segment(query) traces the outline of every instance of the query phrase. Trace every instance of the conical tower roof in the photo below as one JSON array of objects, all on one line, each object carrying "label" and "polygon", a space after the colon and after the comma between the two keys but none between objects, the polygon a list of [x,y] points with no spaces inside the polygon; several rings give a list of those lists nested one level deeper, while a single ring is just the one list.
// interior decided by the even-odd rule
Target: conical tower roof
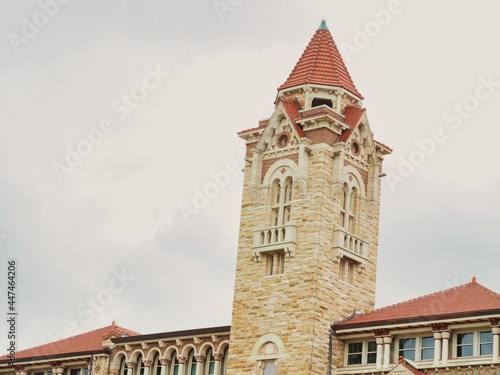
[{"label": "conical tower roof", "polygon": [[341,87],[362,99],[363,97],[356,88],[330,32],[324,19],[287,79],[277,90],[280,90],[303,84],[316,84]]}]

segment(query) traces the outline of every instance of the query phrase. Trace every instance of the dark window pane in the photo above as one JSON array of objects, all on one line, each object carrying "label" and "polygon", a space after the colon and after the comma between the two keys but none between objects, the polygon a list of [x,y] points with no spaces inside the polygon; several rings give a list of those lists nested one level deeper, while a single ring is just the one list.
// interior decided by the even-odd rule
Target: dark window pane
[{"label": "dark window pane", "polygon": [[348,357],[348,365],[362,364],[362,354],[349,354]]},{"label": "dark window pane", "polygon": [[350,343],[348,347],[348,353],[361,353],[362,351],[362,343]]},{"label": "dark window pane", "polygon": [[399,342],[399,349],[414,349],[415,347],[415,338],[410,338],[408,339],[400,339]]},{"label": "dark window pane", "polygon": [[371,364],[376,363],[376,352],[374,353],[368,353],[367,358],[367,364]]},{"label": "dark window pane", "polygon": [[377,345],[375,341],[371,342],[368,342],[367,351],[370,352],[376,352],[377,350]]},{"label": "dark window pane", "polygon": [[472,333],[469,333],[465,334],[458,334],[457,337],[457,343],[458,345],[473,344],[473,335]]}]

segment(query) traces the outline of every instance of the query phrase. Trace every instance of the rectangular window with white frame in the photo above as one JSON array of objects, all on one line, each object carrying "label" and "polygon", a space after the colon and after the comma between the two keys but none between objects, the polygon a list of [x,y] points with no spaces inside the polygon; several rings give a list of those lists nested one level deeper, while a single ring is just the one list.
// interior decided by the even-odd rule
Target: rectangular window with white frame
[{"label": "rectangular window with white frame", "polygon": [[399,338],[398,343],[398,356],[401,356],[406,359],[414,361],[419,361],[432,360],[434,357],[434,349],[435,341],[433,336],[418,336],[414,337],[403,337]]},{"label": "rectangular window with white frame", "polygon": [[486,331],[480,330],[480,331],[457,333],[454,336],[454,349],[455,358],[475,357],[486,356],[492,356],[493,352],[493,334],[491,330]]},{"label": "rectangular window with white frame", "polygon": [[375,364],[376,362],[377,345],[375,341],[359,342],[350,343],[346,344],[347,348],[346,349],[347,354],[346,363],[348,366],[357,365],[366,365]]}]

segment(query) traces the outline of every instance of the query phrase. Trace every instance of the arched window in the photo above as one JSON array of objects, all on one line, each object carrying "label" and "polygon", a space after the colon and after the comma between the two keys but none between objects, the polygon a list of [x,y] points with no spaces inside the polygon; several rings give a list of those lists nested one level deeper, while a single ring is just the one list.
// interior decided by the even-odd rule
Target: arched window
[{"label": "arched window", "polygon": [[226,375],[227,371],[228,357],[228,347],[227,345],[224,351],[221,363],[221,367],[220,371],[221,371],[220,375]]},{"label": "arched window", "polygon": [[159,360],[159,353],[156,353],[152,362],[150,369],[150,375],[160,375],[161,373],[161,364]]},{"label": "arched window", "polygon": [[291,176],[284,181],[284,185],[278,178],[273,182],[272,201],[272,226],[280,226],[285,224],[291,220],[291,204],[293,197],[293,181]]},{"label": "arched window", "polygon": [[143,361],[143,356],[141,355],[139,355],[137,359],[136,368],[135,366],[134,374],[132,375],[144,375],[144,371],[145,367]]},{"label": "arched window", "polygon": [[196,363],[195,351],[193,350],[191,350],[188,356],[188,359],[186,363],[187,365],[187,375],[196,375],[197,361]]},{"label": "arched window", "polygon": [[206,354],[205,367],[205,369],[204,374],[209,375],[213,375],[215,370],[215,360],[212,349],[209,349]]},{"label": "arched window", "polygon": [[123,355],[120,362],[119,375],[126,375],[127,372],[126,359],[125,355]]},{"label": "arched window", "polygon": [[356,218],[357,210],[357,204],[359,197],[358,190],[354,187],[350,188],[345,184],[341,194],[340,225],[346,232],[350,233],[355,234],[357,227],[356,228],[357,222]]},{"label": "arched window", "polygon": [[171,356],[170,369],[169,375],[179,375],[179,362],[177,358],[177,353],[174,351]]}]

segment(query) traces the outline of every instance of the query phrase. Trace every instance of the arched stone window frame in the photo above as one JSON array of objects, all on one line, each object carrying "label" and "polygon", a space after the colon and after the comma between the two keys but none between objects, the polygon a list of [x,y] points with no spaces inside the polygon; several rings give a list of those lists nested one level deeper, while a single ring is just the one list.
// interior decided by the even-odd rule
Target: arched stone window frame
[{"label": "arched stone window frame", "polygon": [[344,172],[343,179],[343,186],[340,192],[340,216],[339,225],[347,232],[355,235],[359,234],[359,225],[361,206],[361,201],[366,199],[366,191],[363,180],[358,170],[357,170],[351,166],[346,166]]},{"label": "arched stone window frame", "polygon": [[[282,358],[286,358],[288,356],[285,351],[285,347],[283,342],[279,336],[275,334],[267,334],[260,337],[253,346],[249,360],[255,360],[257,368],[257,374],[263,375],[267,363],[272,363],[272,361],[277,367],[278,363],[278,359]],[[265,348],[268,344],[273,344],[277,349],[277,353],[259,354],[261,348]]]},{"label": "arched stone window frame", "polygon": [[[287,159],[276,161],[269,169],[264,178],[262,186],[268,189],[268,195],[267,204],[269,208],[271,226],[279,226],[291,221],[291,215],[287,221],[289,215],[287,214],[286,209],[291,210],[291,206],[295,197],[293,193],[293,186],[295,183],[298,167],[294,161]],[[286,195],[287,180],[292,184],[291,189],[292,197],[291,201]],[[279,182],[280,190],[279,194],[280,202],[275,201],[278,195],[276,190],[277,186],[277,182]],[[278,214],[275,216],[276,209]]]}]

